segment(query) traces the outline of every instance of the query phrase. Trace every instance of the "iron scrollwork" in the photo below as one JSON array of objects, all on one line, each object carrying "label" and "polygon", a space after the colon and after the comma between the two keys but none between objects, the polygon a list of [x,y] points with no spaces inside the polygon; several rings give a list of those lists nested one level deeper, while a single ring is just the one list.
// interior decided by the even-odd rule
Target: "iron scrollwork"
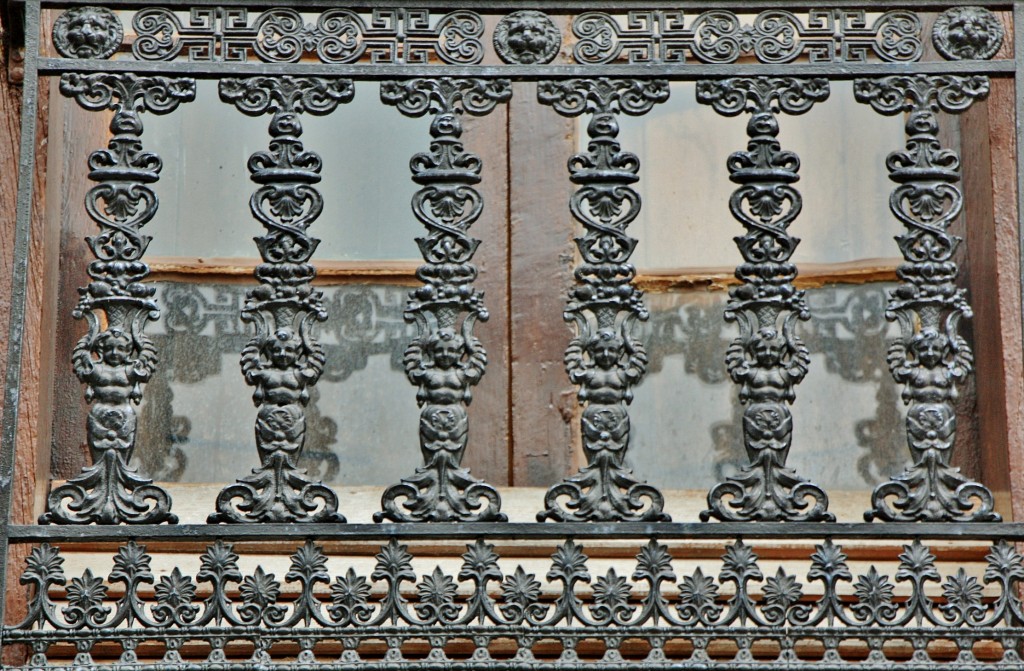
[{"label": "iron scrollwork", "polygon": [[142,259],[151,238],[140,231],[157,214],[158,198],[150,185],[158,180],[163,163],[156,154],[143,150],[141,111],[164,115],[195,98],[195,81],[186,78],[142,77],[131,74],[68,74],[61,76],[60,91],[89,111],[114,111],[110,125],[111,137],[107,149],[93,152],[89,158],[89,179],[98,183],[87,192],[84,207],[101,232],[85,239],[96,259],[87,267],[91,282],[82,289],[72,316],[88,321],[88,332],[77,342],[72,355],[73,370],[85,387],[85,398],[91,405],[87,422],[87,440],[93,463],[76,477],[51,491],[40,523],[67,524],[174,523],[178,519],[170,512],[171,500],[165,490],[137,474],[129,465],[137,442],[137,406],[142,401],[143,385],[150,379],[158,362],[157,350],[144,331],[147,321],[159,318],[154,287],[144,284],[150,268]]},{"label": "iron scrollwork", "polygon": [[869,24],[866,11],[857,9],[809,10],[806,20],[789,11],[775,10],[760,12],[749,25],[733,12],[722,10],[705,11],[688,21],[682,11],[630,10],[624,27],[617,17],[603,12],[587,12],[575,17],[572,30],[579,40],[574,47],[574,57],[579,63],[599,64],[625,59],[632,63],[684,63],[689,56],[706,63],[734,63],[742,56],[752,56],[763,63],[789,63],[804,57],[815,63],[866,62],[872,56],[884,61],[909,62],[920,60],[923,51],[920,18],[912,12],[897,10],[884,12]]},{"label": "iron scrollwork", "polygon": [[420,445],[424,463],[413,475],[388,488],[382,496],[382,511],[374,514],[374,521],[505,521],[497,491],[492,486],[473,477],[461,464],[468,441],[469,426],[467,408],[472,399],[471,389],[484,375],[488,355],[474,332],[475,323],[489,318],[481,292],[472,287],[478,271],[471,261],[480,241],[468,235],[468,229],[482,215],[483,198],[474,187],[480,180],[481,158],[464,150],[461,114],[484,115],[512,97],[510,80],[455,78],[386,81],[381,84],[381,100],[408,116],[432,114],[430,151],[416,154],[409,163],[414,182],[422,186],[412,198],[412,211],[429,233],[416,240],[425,262],[417,271],[417,277],[425,284],[411,293],[405,310],[406,321],[415,322],[419,333],[406,350],[404,360],[407,377],[418,389],[416,399],[421,408]]},{"label": "iron scrollwork", "polygon": [[618,114],[642,115],[670,96],[666,80],[598,79],[574,79],[539,83],[538,98],[564,116],[592,115],[587,130],[590,140],[587,151],[573,156],[569,162],[570,180],[580,186],[570,200],[570,211],[586,230],[575,241],[583,262],[575,270],[577,286],[571,290],[564,319],[577,325],[577,334],[566,349],[565,362],[570,381],[579,386],[578,399],[585,404],[581,419],[582,442],[587,464],[577,474],[550,488],[545,497],[545,510],[537,515],[538,521],[623,521],[627,520],[670,521],[663,509],[664,498],[657,489],[636,479],[624,463],[631,431],[627,406],[633,398],[632,390],[646,374],[648,359],[644,345],[634,338],[633,329],[637,320],[646,321],[649,315],[641,291],[632,284],[636,271],[629,259],[637,243],[624,229],[640,214],[640,195],[631,185],[638,181],[639,158],[620,149]]},{"label": "iron scrollwork", "polygon": [[740,185],[730,198],[730,212],[748,231],[735,239],[744,260],[734,274],[743,284],[731,289],[724,319],[738,322],[740,333],[727,350],[726,366],[734,382],[740,386],[739,399],[746,406],[743,415],[743,439],[749,462],[740,473],[714,486],[707,496],[709,509],[702,512],[700,519],[832,521],[836,518],[827,512],[828,498],[821,488],[797,475],[786,463],[792,440],[792,416],[788,406],[795,400],[795,386],[802,381],[810,365],[809,351],[795,331],[796,320],[810,319],[805,293],[792,285],[798,270],[790,260],[800,240],[787,231],[802,209],[802,195],[791,185],[799,179],[800,158],[793,152],[783,151],[777,138],[779,131],[777,113],[802,114],[829,97],[828,80],[787,78],[744,78],[697,82],[697,101],[710,105],[720,114],[732,116],[749,111],[747,150],[732,154],[727,162],[731,180]]},{"label": "iron scrollwork", "polygon": [[337,510],[338,496],[322,483],[310,481],[296,464],[305,440],[306,410],[312,389],[324,370],[325,354],[313,331],[313,322],[326,320],[322,292],[310,286],[317,272],[309,261],[319,242],[306,231],[323,210],[323,197],[314,185],[320,181],[321,157],[303,146],[300,113],[326,115],[354,97],[353,81],[336,77],[310,78],[284,76],[221,80],[219,89],[221,98],[252,117],[271,112],[269,151],[254,152],[248,163],[252,181],[260,185],[249,201],[253,217],[267,228],[266,234],[255,239],[263,261],[253,273],[261,285],[248,291],[241,315],[243,320],[254,324],[256,332],[242,352],[241,367],[247,383],[255,388],[252,399],[259,408],[254,431],[261,464],[252,474],[223,489],[217,499],[217,512],[209,516],[208,522],[345,522]]},{"label": "iron scrollwork", "polygon": [[890,344],[887,361],[894,380],[903,386],[903,400],[908,406],[906,422],[908,444],[914,463],[898,476],[874,489],[871,508],[864,518],[891,521],[999,521],[990,490],[970,480],[949,464],[956,437],[956,401],[959,389],[973,369],[973,353],[958,329],[960,321],[973,315],[964,290],[955,284],[959,270],[953,258],[961,238],[948,232],[949,225],[959,217],[963,208],[958,153],[939,144],[938,112],[962,113],[975,101],[987,98],[990,87],[987,76],[915,75],[855,80],[855,98],[885,115],[906,114],[907,149],[891,153],[886,162],[892,181],[898,184],[889,198],[891,212],[908,230],[896,238],[905,262],[897,268],[902,284],[890,295],[885,317],[900,324],[901,337]]}]

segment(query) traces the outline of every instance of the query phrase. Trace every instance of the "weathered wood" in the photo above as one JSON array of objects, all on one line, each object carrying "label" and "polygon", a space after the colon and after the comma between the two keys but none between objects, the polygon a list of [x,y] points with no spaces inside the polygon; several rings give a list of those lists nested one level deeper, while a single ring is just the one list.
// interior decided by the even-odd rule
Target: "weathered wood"
[{"label": "weathered wood", "polygon": [[[874,282],[896,282],[896,266],[900,263],[900,259],[859,259],[854,261],[827,264],[811,263],[800,264],[800,274],[792,283],[799,288],[817,288],[832,284],[864,284]],[[740,283],[735,277],[735,267],[692,267],[676,269],[659,269],[655,271],[639,271],[635,281],[644,291],[653,292],[675,291],[702,288],[713,290],[723,290]]]},{"label": "weathered wood", "polygon": [[76,342],[86,331],[85,323],[71,318],[71,313],[79,299],[79,288],[88,284],[87,266],[93,257],[84,238],[95,233],[95,225],[86,213],[84,203],[85,195],[93,184],[87,178],[89,153],[107,146],[109,114],[85,112],[74,101],[64,98],[56,91],[56,79],[50,79],[50,117],[51,140],[62,150],[47,153],[47,197],[50,207],[46,208],[47,226],[56,236],[59,246],[59,265],[54,286],[47,297],[48,308],[54,319],[52,359],[47,365],[52,387],[51,407],[44,410],[44,416],[53,418],[50,440],[50,473],[57,478],[71,478],[90,462],[86,439],[86,420],[88,408],[83,396],[82,385],[72,371],[70,356]]},{"label": "weathered wood", "polygon": [[469,406],[470,436],[464,462],[474,475],[494,485],[508,485],[508,437],[510,429],[509,402],[509,281],[507,273],[508,237],[508,192],[506,127],[508,118],[507,105],[499,105],[485,117],[466,117],[464,139],[467,151],[480,155],[483,162],[482,180],[478,186],[485,203],[483,214],[471,230],[473,236],[483,241],[473,259],[480,272],[476,285],[484,294],[484,302],[490,314],[488,321],[477,325],[477,334],[487,351],[488,363],[486,373],[473,393],[473,403]]},{"label": "weathered wood", "polygon": [[576,251],[572,241],[575,229],[567,204],[573,189],[564,165],[575,149],[576,120],[561,118],[553,110],[536,104],[536,84],[515,84],[510,118],[511,250],[509,262],[513,290],[511,298],[512,384],[512,405],[513,413],[511,483],[518,486],[549,486],[576,471],[582,458],[578,446],[575,390],[566,377],[563,364],[564,350],[573,333],[562,317]]},{"label": "weathered wood", "polygon": [[[151,270],[150,281],[182,280],[199,281],[217,281],[234,277],[241,277],[251,284],[254,269],[260,263],[259,258],[162,256],[147,257]],[[318,284],[360,283],[391,284],[414,286],[418,284],[415,274],[418,263],[414,261],[358,261],[325,260],[316,262]],[[486,206],[504,208],[502,204],[489,201]]]},{"label": "weathered wood", "polygon": [[[1024,400],[1020,303],[1019,250],[1017,225],[1014,114],[1014,89],[1012,81],[993,78],[989,100],[973,107],[961,117],[960,131],[965,200],[964,231],[967,250],[964,271],[974,312],[972,323],[976,365],[976,452],[978,477],[993,490],[1012,491],[1013,518],[1020,519],[1024,511],[1024,463],[1019,450],[1024,434],[1020,408]],[[1012,40],[1008,35],[1001,56],[1010,57]],[[1005,26],[1013,24],[1004,16]]]}]

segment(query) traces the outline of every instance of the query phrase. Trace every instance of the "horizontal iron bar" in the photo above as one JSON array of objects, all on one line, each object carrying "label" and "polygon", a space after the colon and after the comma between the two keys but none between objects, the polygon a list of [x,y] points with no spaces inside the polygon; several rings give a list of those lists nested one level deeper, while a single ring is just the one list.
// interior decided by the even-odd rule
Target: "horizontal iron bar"
[{"label": "horizontal iron bar", "polygon": [[[584,11],[626,11],[632,9],[692,10],[699,11],[722,9],[740,12],[773,9],[800,10],[838,8],[864,9],[875,13],[895,9],[941,9],[966,5],[981,6],[997,9],[1012,9],[1013,3],[1007,0],[917,0],[664,0],[479,0],[472,2],[413,0],[361,0],[344,6],[354,10],[397,7],[412,8],[466,9],[480,11],[498,11],[528,9],[540,9],[551,12],[562,10],[570,13]],[[333,7],[339,6],[336,0],[249,0],[233,3],[222,0],[183,0],[175,2],[146,0],[105,0],[101,4],[108,7],[131,7],[158,6],[187,9],[194,6],[214,6],[260,8],[288,6],[295,9]],[[43,7],[62,7],[97,4],[95,0],[66,0],[58,2],[44,2]]]},{"label": "horizontal iron bar", "polygon": [[[527,632],[533,639],[550,638],[582,640],[595,637],[595,629],[582,626],[529,626],[485,625],[383,626],[353,631],[351,626],[335,627],[292,627],[270,628],[258,626],[226,626],[178,627],[171,629],[118,629],[119,640],[209,640],[213,638],[255,636],[266,641],[293,641],[300,638],[335,639],[340,635],[366,640],[395,635],[406,640],[441,635],[455,637],[471,637],[477,633],[495,637],[515,637]],[[1024,636],[1024,627],[1008,627],[936,628],[859,626],[840,625],[832,628],[786,625],[777,628],[753,626],[627,626],[614,626],[614,635],[624,638],[678,637],[710,639],[751,635],[763,640],[778,640],[784,637],[806,637],[820,640],[825,634],[847,640],[858,638],[882,638],[893,640],[903,637],[922,637],[933,640],[947,638],[953,635],[975,640]],[[7,628],[13,642],[43,641],[66,642],[95,639],[96,631],[91,629],[71,630],[19,630]]]},{"label": "horizontal iron bar", "polygon": [[1024,541],[1024,523],[788,523],[750,522],[694,523],[478,523],[372,524],[294,524],[99,526],[9,526],[6,533],[11,542],[87,542],[136,540],[159,541],[211,541],[219,539],[241,541],[302,539],[312,537],[321,539],[385,541],[391,538],[414,540],[472,540],[477,538],[522,540],[565,539],[644,539],[654,537],[662,540],[705,539],[815,539],[832,538],[894,540],[921,538],[943,540],[991,540]]},{"label": "horizontal iron bar", "polygon": [[[610,670],[679,671],[696,668],[709,670],[720,669],[732,671],[766,671],[776,669],[808,668],[817,671],[893,671],[934,671],[945,668],[953,669],[968,668],[974,671],[1007,671],[1024,669],[1024,663],[998,661],[994,662],[976,661],[960,666],[955,665],[945,666],[936,661],[916,662],[879,662],[799,660],[782,662],[777,660],[716,660],[695,662],[668,658],[661,660],[628,660],[607,662],[583,660],[570,662],[555,660],[533,660],[525,661],[501,659],[479,660],[475,659],[465,660],[454,659],[436,660],[412,658],[395,661],[319,661],[298,665],[293,661],[236,661],[216,662],[215,667],[205,661],[165,662],[135,662],[130,665],[110,665],[119,668],[129,668],[133,671],[209,671],[210,667],[222,671],[289,671],[297,668],[321,671],[392,671],[398,667],[426,671],[476,671],[482,669],[501,671],[520,669],[532,671],[593,671]],[[48,661],[47,671],[81,671],[103,667],[98,665],[85,667],[77,663],[60,664]],[[26,667],[4,666],[0,669],[22,669]]]},{"label": "horizontal iron bar", "polygon": [[502,77],[520,80],[536,80],[565,78],[642,77],[688,80],[743,76],[826,76],[832,79],[849,79],[857,77],[924,74],[967,74],[1012,76],[1016,68],[1014,60],[910,63],[760,64],[705,64],[701,63],[646,65],[580,65],[470,66],[384,64],[268,63],[191,62],[183,61],[160,62],[87,60],[40,58],[39,64],[40,75],[55,75],[65,72],[125,72],[202,77],[269,75],[320,76],[341,76],[362,80],[399,79],[418,77]]}]

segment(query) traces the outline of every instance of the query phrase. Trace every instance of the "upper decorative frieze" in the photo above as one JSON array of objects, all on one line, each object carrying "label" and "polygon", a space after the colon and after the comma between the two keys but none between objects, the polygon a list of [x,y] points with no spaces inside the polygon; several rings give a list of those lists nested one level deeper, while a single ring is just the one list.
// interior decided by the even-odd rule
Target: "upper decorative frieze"
[{"label": "upper decorative frieze", "polygon": [[[635,65],[728,64],[753,60],[765,64],[905,63],[923,60],[928,36],[921,14],[901,8],[875,14],[867,8],[823,8],[797,12],[780,9],[744,14],[726,10],[636,9],[619,12],[590,11],[555,17],[538,10],[502,11],[492,4],[445,12],[428,8],[379,7],[365,10],[338,8],[305,12],[289,7],[274,7],[257,12],[241,7],[194,6],[188,7],[155,6],[115,13],[105,7],[87,6],[69,8],[57,17],[52,28],[53,47],[65,58],[106,59],[123,50],[139,61],[241,62],[292,63],[304,60],[332,64],[409,65],[484,65],[543,66],[555,60],[566,41],[573,46],[565,49],[567,62],[582,65],[630,64]],[[930,37],[938,55],[947,60],[986,60],[996,56],[1006,32],[998,16],[986,8],[969,6],[948,9],[937,16]]]}]

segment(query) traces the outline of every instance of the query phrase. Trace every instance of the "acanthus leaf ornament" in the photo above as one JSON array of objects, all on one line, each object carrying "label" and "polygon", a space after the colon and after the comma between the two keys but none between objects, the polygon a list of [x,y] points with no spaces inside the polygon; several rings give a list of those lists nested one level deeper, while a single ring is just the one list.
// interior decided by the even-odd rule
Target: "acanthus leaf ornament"
[{"label": "acanthus leaf ornament", "polygon": [[143,283],[150,269],[142,259],[151,238],[140,231],[157,212],[158,200],[151,186],[158,178],[163,164],[158,156],[143,149],[141,112],[164,114],[195,98],[195,80],[118,74],[66,74],[61,77],[60,92],[90,111],[113,110],[108,147],[89,155],[90,179],[98,183],[85,194],[85,209],[101,231],[85,239],[96,259],[87,267],[91,282],[80,290],[80,297],[72,315],[88,322],[88,332],[77,342],[72,355],[73,370],[85,387],[85,399],[91,404],[87,424],[87,439],[93,463],[78,476],[50,491],[46,511],[40,518],[40,524],[153,524],[178,521],[170,511],[171,501],[165,490],[139,475],[129,464],[135,448],[138,422],[135,406],[141,403],[144,385],[151,377],[159,360],[156,349],[144,331],[147,321],[159,318],[154,287]]},{"label": "acanthus leaf ornament", "polygon": [[639,160],[635,154],[623,152],[616,138],[619,132],[617,113],[641,115],[668,98],[669,88],[666,80],[620,79],[573,79],[538,83],[538,98],[564,116],[592,115],[587,130],[590,140],[587,151],[574,156],[569,160],[570,181],[580,186],[570,200],[570,212],[586,228],[583,235],[575,239],[582,261],[575,271],[577,286],[571,290],[564,318],[578,327],[566,351],[565,364],[570,380],[579,387],[578,398],[584,405],[580,426],[587,463],[577,474],[550,488],[545,497],[545,510],[537,514],[537,521],[670,521],[663,510],[664,498],[657,489],[636,479],[624,463],[630,435],[630,422],[626,407],[633,399],[633,389],[646,373],[648,360],[644,345],[633,336],[634,324],[649,317],[641,292],[632,282],[636,272],[629,259],[637,242],[624,231],[640,212],[640,196],[632,186],[638,179]]},{"label": "acanthus leaf ornament", "polygon": [[254,387],[253,400],[259,409],[255,426],[256,445],[262,463],[252,474],[223,489],[216,501],[217,512],[208,517],[208,522],[345,522],[338,512],[338,496],[322,483],[311,481],[296,463],[305,442],[306,406],[325,365],[324,351],[314,334],[313,323],[327,319],[322,292],[311,287],[317,271],[309,261],[319,242],[306,231],[323,209],[323,199],[315,185],[320,181],[321,157],[303,146],[300,113],[326,115],[354,97],[353,81],[334,77],[258,77],[220,80],[220,97],[250,116],[271,113],[269,151],[256,151],[248,161],[252,180],[259,185],[249,201],[252,216],[268,230],[255,240],[263,260],[253,273],[260,284],[248,292],[241,319],[254,324],[256,333],[242,352],[241,367],[247,383]]},{"label": "acanthus leaf ornament", "polygon": [[701,520],[760,521],[834,521],[835,517],[827,511],[828,499],[823,489],[797,475],[786,463],[792,440],[792,415],[788,406],[795,400],[795,386],[806,376],[810,362],[809,351],[795,330],[795,321],[810,319],[805,293],[792,285],[798,271],[790,259],[800,240],[788,234],[788,228],[802,210],[802,195],[791,185],[799,179],[799,159],[795,153],[780,149],[777,113],[802,114],[829,96],[828,80],[761,77],[703,81],[697,83],[697,101],[711,106],[720,114],[732,116],[749,111],[747,150],[731,154],[727,163],[731,180],[739,185],[730,199],[730,212],[746,229],[745,235],[734,238],[745,262],[734,273],[743,284],[731,289],[724,319],[738,322],[740,333],[727,350],[726,365],[732,380],[740,386],[739,398],[744,407],[742,429],[748,460],[738,474],[714,486],[708,494],[708,509],[701,513]]},{"label": "acanthus leaf ornament", "polygon": [[405,320],[416,323],[419,333],[406,350],[404,360],[407,378],[418,388],[416,399],[421,408],[419,434],[423,463],[411,476],[388,488],[382,496],[382,511],[373,514],[375,522],[505,521],[497,491],[490,485],[473,477],[461,464],[470,435],[466,408],[472,399],[471,388],[480,381],[488,361],[483,345],[473,332],[476,322],[489,318],[481,293],[472,286],[478,272],[471,260],[480,241],[468,235],[468,229],[481,215],[484,199],[473,186],[480,181],[481,158],[466,151],[462,142],[462,114],[484,115],[511,98],[511,83],[506,79],[445,78],[381,82],[381,100],[408,116],[433,115],[431,151],[414,155],[410,163],[413,181],[422,186],[412,198],[412,211],[429,233],[416,240],[425,262],[416,272],[425,285],[410,293]]},{"label": "acanthus leaf ornament", "polygon": [[963,208],[958,153],[939,144],[938,113],[962,113],[975,101],[987,98],[990,82],[985,76],[910,75],[855,80],[855,98],[885,115],[906,114],[906,149],[891,153],[885,162],[896,185],[889,200],[891,212],[908,230],[896,238],[905,261],[897,270],[902,283],[890,295],[885,317],[900,324],[901,336],[890,344],[887,359],[893,379],[903,386],[903,399],[907,406],[907,439],[913,462],[903,473],[876,487],[872,495],[872,509],[865,513],[865,520],[946,522],[951,521],[999,521],[991,491],[966,477],[949,463],[956,436],[956,399],[973,367],[973,353],[959,330],[960,321],[973,315],[964,290],[955,284],[959,269],[953,258],[961,239],[947,231],[951,223],[959,217]]}]

